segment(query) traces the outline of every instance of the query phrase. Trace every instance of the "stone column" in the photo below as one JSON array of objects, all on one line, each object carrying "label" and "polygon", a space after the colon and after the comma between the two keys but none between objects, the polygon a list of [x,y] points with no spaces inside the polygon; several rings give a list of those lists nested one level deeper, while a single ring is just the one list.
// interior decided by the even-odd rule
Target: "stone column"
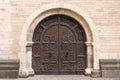
[{"label": "stone column", "polygon": [[28,73],[30,76],[34,75],[34,70],[32,68],[32,49],[33,43],[31,42],[32,43],[28,43],[26,47],[26,52],[27,50],[26,54],[27,52],[27,59],[26,57],[27,65],[27,69]]},{"label": "stone column", "polygon": [[91,42],[86,42],[87,52],[87,68],[85,69],[85,73],[86,75],[90,75],[93,69],[93,47]]}]

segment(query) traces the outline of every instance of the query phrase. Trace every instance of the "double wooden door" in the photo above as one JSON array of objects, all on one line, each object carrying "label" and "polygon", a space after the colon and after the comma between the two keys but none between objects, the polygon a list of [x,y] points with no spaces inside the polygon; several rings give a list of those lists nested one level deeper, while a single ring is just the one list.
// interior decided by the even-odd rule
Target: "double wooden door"
[{"label": "double wooden door", "polygon": [[41,24],[43,30],[40,37],[40,41],[37,42],[37,40],[33,46],[33,52],[32,62],[33,70],[34,68],[36,74],[79,74],[84,73],[84,70],[86,66],[86,50],[84,42],[79,41],[79,37],[77,33],[74,28],[76,28],[77,27],[71,28],[68,24],[58,21],[57,22],[49,24],[49,27],[45,27],[45,26]]}]

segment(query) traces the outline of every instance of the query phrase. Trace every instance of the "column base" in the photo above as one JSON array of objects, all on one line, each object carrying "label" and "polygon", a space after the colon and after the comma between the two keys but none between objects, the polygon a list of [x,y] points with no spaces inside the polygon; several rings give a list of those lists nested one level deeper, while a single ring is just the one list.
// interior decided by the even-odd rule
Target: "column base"
[{"label": "column base", "polygon": [[86,76],[90,76],[93,69],[91,68],[86,68],[85,70],[85,74]]},{"label": "column base", "polygon": [[23,69],[19,71],[19,78],[27,78],[29,75],[27,70],[25,69]]},{"label": "column base", "polygon": [[30,76],[34,76],[34,71],[31,67],[30,69],[27,69],[29,77]]}]

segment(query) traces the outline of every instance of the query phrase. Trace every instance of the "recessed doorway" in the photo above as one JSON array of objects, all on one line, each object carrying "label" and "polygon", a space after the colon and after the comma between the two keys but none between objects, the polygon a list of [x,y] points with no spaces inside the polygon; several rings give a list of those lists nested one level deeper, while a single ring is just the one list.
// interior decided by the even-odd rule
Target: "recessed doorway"
[{"label": "recessed doorway", "polygon": [[33,37],[33,41],[34,43],[32,49],[32,66],[35,72],[35,74],[84,74],[86,67],[86,44],[85,46],[86,39],[86,35],[84,30],[80,24],[75,20],[72,18],[68,16],[62,15],[52,15],[42,20],[37,26],[34,31]]}]

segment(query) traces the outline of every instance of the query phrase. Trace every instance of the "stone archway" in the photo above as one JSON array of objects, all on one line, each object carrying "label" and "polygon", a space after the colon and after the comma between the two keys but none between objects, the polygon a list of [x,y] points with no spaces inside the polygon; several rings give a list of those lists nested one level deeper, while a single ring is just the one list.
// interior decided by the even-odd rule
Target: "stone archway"
[{"label": "stone archway", "polygon": [[[84,30],[85,30],[87,39],[86,43],[87,49],[87,67],[85,71],[86,71],[86,74],[91,74],[91,72],[93,68],[93,47],[94,45],[92,44],[94,39],[97,40],[96,35],[97,34],[92,34],[92,31],[95,30],[94,24],[93,24],[91,19],[87,16],[87,14],[82,11],[82,10],[75,6],[67,4],[61,3],[52,3],[54,4],[50,4],[43,7],[39,9],[28,18],[27,23],[26,23],[22,32],[22,34],[20,40],[21,51],[19,55],[20,59],[21,59],[21,63],[22,67],[20,67],[21,73],[25,74],[30,75],[34,74],[34,70],[32,68],[32,62],[31,58],[32,52],[32,43],[33,45],[32,39],[34,30],[38,23],[43,19],[48,16],[58,14],[63,14],[69,16],[73,18],[77,21],[82,25]],[[24,56],[24,59],[20,57],[22,56],[20,55]],[[94,36],[96,37],[93,37]]]}]

